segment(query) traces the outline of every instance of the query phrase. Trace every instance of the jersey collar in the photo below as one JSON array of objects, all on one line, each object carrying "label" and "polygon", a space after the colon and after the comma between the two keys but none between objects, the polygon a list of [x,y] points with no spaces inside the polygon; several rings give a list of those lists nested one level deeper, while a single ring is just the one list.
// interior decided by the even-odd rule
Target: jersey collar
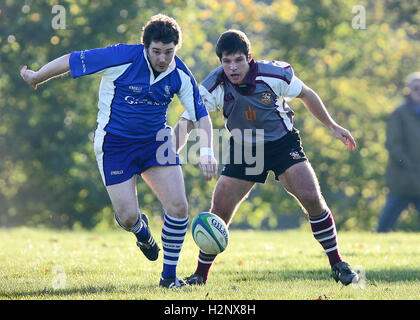
[{"label": "jersey collar", "polygon": [[249,63],[250,67],[244,83],[240,85],[232,84],[223,71],[223,73],[222,78],[223,76],[223,81],[228,82],[230,82],[235,89],[236,90],[240,93],[244,95],[250,95],[255,91],[256,85],[256,79],[258,71],[258,65],[254,59],[251,59]]}]

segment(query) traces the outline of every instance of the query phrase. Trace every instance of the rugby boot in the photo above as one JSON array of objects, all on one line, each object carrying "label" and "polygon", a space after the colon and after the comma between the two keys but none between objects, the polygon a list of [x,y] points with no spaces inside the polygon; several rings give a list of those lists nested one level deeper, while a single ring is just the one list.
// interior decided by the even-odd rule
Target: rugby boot
[{"label": "rugby boot", "polygon": [[164,288],[173,289],[182,287],[187,285],[186,284],[185,281],[179,278],[175,277],[171,277],[166,279],[162,278],[160,280],[159,286]]},{"label": "rugby boot", "polygon": [[332,268],[332,276],[336,282],[340,281],[342,284],[346,286],[353,282],[353,283],[357,283],[359,281],[359,277],[358,274],[351,269],[348,263],[347,263],[343,261],[336,263]]},{"label": "rugby boot", "polygon": [[205,285],[206,282],[202,276],[198,274],[193,274],[190,276],[185,278],[186,283],[189,285]]},{"label": "rugby boot", "polygon": [[149,226],[149,221],[147,215],[146,215],[142,213],[142,216],[141,216],[143,223],[146,228],[147,234],[145,240],[140,241],[140,240],[136,242],[137,245],[149,261],[154,261],[158,259],[158,257],[160,249],[158,245],[154,239],[151,233]]}]

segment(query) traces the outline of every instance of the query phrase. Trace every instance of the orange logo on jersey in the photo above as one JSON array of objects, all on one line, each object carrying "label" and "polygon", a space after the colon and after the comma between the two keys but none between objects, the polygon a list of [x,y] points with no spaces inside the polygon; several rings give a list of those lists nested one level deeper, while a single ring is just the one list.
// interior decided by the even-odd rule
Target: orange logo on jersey
[{"label": "orange logo on jersey", "polygon": [[251,108],[252,107],[248,106],[248,111],[245,111],[246,119],[252,121],[252,120],[256,120],[256,112],[251,110]]}]

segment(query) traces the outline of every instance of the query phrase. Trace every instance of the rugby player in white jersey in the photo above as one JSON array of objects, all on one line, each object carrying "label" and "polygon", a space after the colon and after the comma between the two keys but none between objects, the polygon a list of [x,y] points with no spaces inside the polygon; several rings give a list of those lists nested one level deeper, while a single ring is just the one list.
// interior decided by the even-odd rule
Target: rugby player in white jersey
[{"label": "rugby player in white jersey", "polygon": [[119,44],[100,49],[85,50],[68,54],[48,63],[36,72],[23,67],[21,71],[22,78],[35,89],[41,84],[59,75],[70,72],[73,78],[95,73],[102,77],[99,93],[97,128],[95,132],[94,149],[101,175],[116,213],[115,217],[119,225],[136,236],[137,245],[149,260],[154,261],[158,258],[159,248],[150,231],[148,217],[139,209],[136,178],[138,174],[148,184],[161,203],[165,212],[161,239],[164,253],[162,276],[159,283],[161,287],[174,288],[182,286],[186,283],[175,274],[188,223],[188,208],[183,177],[179,158],[172,143],[172,130],[166,123],[167,107],[176,93],[190,118],[205,135],[200,140],[200,167],[206,180],[216,177],[217,164],[212,152],[212,125],[193,76],[189,70],[175,54],[182,44],[181,28],[173,18],[160,14],[151,18],[143,28],[142,43],[133,45]]},{"label": "rugby player in white jersey", "polygon": [[[346,285],[358,280],[358,276],[340,256],[335,225],[333,216],[322,195],[317,178],[303,150],[298,130],[293,127],[293,112],[286,103],[294,98],[299,98],[308,110],[331,131],[332,135],[340,140],[352,150],[356,144],[349,131],[339,125],[332,119],[319,96],[294,75],[292,67],[287,63],[276,61],[256,61],[251,58],[249,40],[243,32],[236,30],[228,30],[219,37],[216,47],[216,52],[222,65],[210,73],[200,86],[200,92],[209,111],[222,110],[226,127],[232,134],[230,141],[230,161],[224,167],[213,194],[210,211],[218,215],[229,225],[242,201],[248,196],[255,183],[264,183],[270,170],[274,172],[276,180],[280,182],[286,191],[294,197],[308,216],[314,237],[322,246],[328,257],[334,279]],[[216,257],[200,250],[196,272],[185,280],[189,284],[205,284],[212,264]],[[188,114],[184,113],[175,129],[177,151],[183,147],[193,124]],[[255,163],[246,163],[246,152],[257,155]],[[253,172],[257,167],[262,169]]]}]

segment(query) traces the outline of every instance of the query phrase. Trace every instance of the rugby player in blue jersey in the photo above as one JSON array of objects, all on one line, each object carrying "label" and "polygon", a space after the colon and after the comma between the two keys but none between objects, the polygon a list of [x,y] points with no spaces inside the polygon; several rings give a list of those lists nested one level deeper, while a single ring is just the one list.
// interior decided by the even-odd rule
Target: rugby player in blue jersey
[{"label": "rugby player in blue jersey", "polygon": [[[332,119],[319,96],[294,75],[292,67],[285,62],[273,61],[254,61],[250,55],[250,42],[243,32],[236,30],[228,30],[220,36],[216,46],[216,53],[222,65],[210,73],[200,86],[200,92],[209,111],[222,110],[226,127],[231,133],[230,144],[230,161],[224,167],[214,191],[210,211],[218,215],[229,225],[238,207],[249,194],[256,183],[265,183],[269,171],[273,171],[276,179],[294,197],[308,216],[314,237],[322,246],[328,257],[334,279],[346,285],[358,280],[358,276],[340,256],[334,219],[321,193],[317,178],[302,148],[299,132],[293,125],[293,112],[286,103],[294,98],[299,98],[308,110],[331,131],[332,135],[340,140],[352,150],[355,146],[355,141],[349,131],[339,125]],[[185,280],[190,284],[206,284],[210,268],[216,256],[200,251],[196,272]],[[184,113],[175,129],[177,151],[184,145],[193,124],[188,114]],[[247,162],[246,152],[257,155],[254,162]]]},{"label": "rugby player in blue jersey", "polygon": [[188,223],[188,208],[183,177],[179,158],[173,145],[172,130],[166,123],[167,107],[176,93],[189,116],[200,130],[200,167],[206,180],[212,179],[217,174],[217,164],[212,151],[212,125],[193,76],[189,70],[175,54],[182,44],[181,28],[173,18],[160,14],[151,18],[143,28],[142,44],[118,44],[104,48],[72,52],[48,63],[36,72],[23,67],[21,73],[22,78],[35,89],[41,84],[59,75],[69,72],[73,78],[91,74],[102,76],[99,92],[97,127],[94,140],[94,150],[102,178],[116,213],[115,218],[119,225],[136,236],[137,245],[148,259],[153,261],[157,259],[160,248],[152,236],[147,215],[139,210],[136,179],[138,174],[147,183],[160,201],[165,211],[164,222],[161,237],[164,255],[162,276],[159,283],[161,287],[174,288],[185,285],[184,281],[176,276],[176,270]]}]

